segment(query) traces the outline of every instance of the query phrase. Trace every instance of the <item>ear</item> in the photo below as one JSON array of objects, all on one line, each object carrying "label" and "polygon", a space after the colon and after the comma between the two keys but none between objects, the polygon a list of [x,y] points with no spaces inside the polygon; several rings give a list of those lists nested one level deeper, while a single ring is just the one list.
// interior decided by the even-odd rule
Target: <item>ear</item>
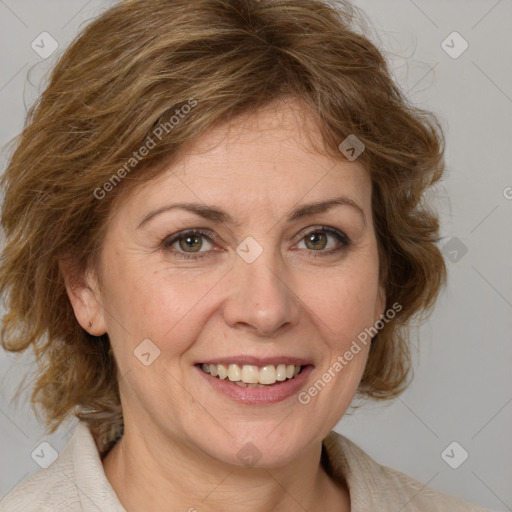
[{"label": "ear", "polygon": [[104,312],[102,305],[103,301],[99,288],[98,280],[95,274],[92,270],[83,271],[78,269],[77,264],[69,257],[60,260],[59,265],[64,279],[66,290],[77,320],[84,330],[95,336],[99,336],[106,333],[106,326]]}]

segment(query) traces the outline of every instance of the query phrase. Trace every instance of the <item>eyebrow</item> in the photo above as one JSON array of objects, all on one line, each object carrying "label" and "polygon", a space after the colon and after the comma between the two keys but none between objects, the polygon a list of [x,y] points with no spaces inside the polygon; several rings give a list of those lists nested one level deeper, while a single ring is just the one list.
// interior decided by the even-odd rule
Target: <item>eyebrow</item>
[{"label": "eyebrow", "polygon": [[[176,203],[174,204],[165,206],[152,211],[145,216],[137,227],[139,229],[155,217],[165,212],[177,209],[181,209],[192,212],[203,218],[216,223],[224,223],[234,225],[240,225],[231,215],[221,209],[197,203]],[[356,202],[349,198],[342,196],[323,201],[315,202],[303,205],[291,211],[287,218],[287,222],[293,222],[312,215],[325,212],[336,206],[347,206],[351,207],[358,212],[361,216],[366,226],[366,217],[364,211]]]}]

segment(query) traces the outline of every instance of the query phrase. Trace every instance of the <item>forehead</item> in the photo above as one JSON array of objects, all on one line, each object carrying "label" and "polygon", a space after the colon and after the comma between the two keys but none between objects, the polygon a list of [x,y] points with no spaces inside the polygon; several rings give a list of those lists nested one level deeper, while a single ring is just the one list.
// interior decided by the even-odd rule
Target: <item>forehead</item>
[{"label": "forehead", "polygon": [[200,202],[242,212],[256,206],[260,209],[267,206],[271,209],[290,208],[303,201],[322,201],[343,193],[357,202],[365,209],[370,207],[371,185],[369,174],[361,163],[347,161],[342,155],[337,159],[320,152],[311,145],[312,140],[317,148],[322,146],[319,128],[314,115],[302,104],[295,100],[283,100],[262,110],[241,116],[229,122],[219,123],[184,148],[181,158],[159,175],[135,189],[129,200],[131,210],[139,210],[144,204],[159,205],[175,200]]}]

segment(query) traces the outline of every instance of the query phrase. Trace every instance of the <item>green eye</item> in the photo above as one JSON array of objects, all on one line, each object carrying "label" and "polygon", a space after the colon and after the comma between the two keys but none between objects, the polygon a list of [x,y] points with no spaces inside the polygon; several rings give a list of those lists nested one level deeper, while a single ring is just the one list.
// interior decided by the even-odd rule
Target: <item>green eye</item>
[{"label": "green eye", "polygon": [[185,252],[198,252],[201,248],[203,244],[202,239],[202,235],[198,236],[196,235],[188,236],[183,236],[178,239],[180,248]]},{"label": "green eye", "polygon": [[[197,260],[205,257],[212,256],[213,239],[215,239],[215,234],[211,235],[209,231],[203,231],[198,229],[194,229],[175,234],[163,242],[163,247],[177,257],[193,259]],[[305,249],[307,253],[312,256],[327,256],[339,253],[349,246],[351,242],[347,236],[342,232],[336,229],[327,227],[318,227],[308,233],[299,241],[299,245],[304,244],[300,249]]]},{"label": "green eye", "polygon": [[306,236],[304,240],[305,240],[306,245],[309,249],[316,250],[322,250],[327,246],[328,240],[327,236],[323,233],[316,232]]},{"label": "green eye", "polygon": [[163,245],[166,250],[171,250],[176,256],[184,258],[201,258],[208,255],[207,254],[213,246],[212,238],[210,237],[208,232],[204,232],[200,230],[190,230],[185,232],[177,233],[170,238],[164,241]]},{"label": "green eye", "polygon": [[[349,245],[350,241],[345,234],[332,228],[323,227],[321,228],[317,228],[307,234],[301,239],[300,243],[304,242],[305,247],[308,251],[319,253],[318,256],[323,255],[327,255],[341,251]],[[330,241],[334,239],[334,243]]]}]

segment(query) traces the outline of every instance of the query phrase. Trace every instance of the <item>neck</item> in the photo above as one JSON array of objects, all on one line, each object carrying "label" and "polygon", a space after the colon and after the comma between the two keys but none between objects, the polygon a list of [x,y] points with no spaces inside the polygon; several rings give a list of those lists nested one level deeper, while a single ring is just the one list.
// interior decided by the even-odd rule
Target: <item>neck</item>
[{"label": "neck", "polygon": [[225,511],[228,507],[240,512],[293,511],[304,509],[310,512],[330,510],[345,512],[350,510],[350,501],[347,486],[331,479],[320,463],[322,444],[310,447],[292,464],[277,468],[249,468],[225,464],[191,448],[184,443],[154,442],[155,437],[145,438],[126,426],[124,436],[105,457],[103,463],[106,476],[127,512],[145,510],[173,512],[193,511]]}]

